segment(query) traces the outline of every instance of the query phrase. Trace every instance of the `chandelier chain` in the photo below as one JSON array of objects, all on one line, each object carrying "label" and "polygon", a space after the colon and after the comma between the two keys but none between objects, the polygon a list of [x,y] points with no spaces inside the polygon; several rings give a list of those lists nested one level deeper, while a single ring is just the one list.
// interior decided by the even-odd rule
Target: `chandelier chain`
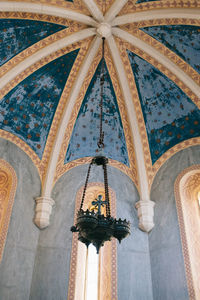
[{"label": "chandelier chain", "polygon": [[93,164],[92,160],[91,163],[89,165],[88,171],[86,179],[84,188],[81,202],[80,209],[82,209],[85,197],[85,195],[87,187],[90,174],[92,164]]},{"label": "chandelier chain", "polygon": [[105,193],[106,207],[106,213],[107,217],[110,217],[111,216],[110,209],[109,191],[108,183],[107,170],[107,165],[105,164],[103,164],[104,176]]},{"label": "chandelier chain", "polygon": [[103,122],[103,95],[104,77],[104,69],[105,71],[104,64],[104,49],[105,39],[103,36],[102,41],[102,64],[101,68],[100,83],[100,105],[99,103],[100,111],[100,126],[99,139],[97,145],[100,149],[104,148],[104,139]]}]

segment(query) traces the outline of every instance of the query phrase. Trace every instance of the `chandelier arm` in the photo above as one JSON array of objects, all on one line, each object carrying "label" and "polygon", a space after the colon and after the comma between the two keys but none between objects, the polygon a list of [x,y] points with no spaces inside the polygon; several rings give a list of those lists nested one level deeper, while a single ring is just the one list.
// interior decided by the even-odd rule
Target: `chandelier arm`
[{"label": "chandelier arm", "polygon": [[87,174],[84,188],[81,202],[80,209],[81,210],[82,209],[85,197],[85,195],[87,187],[90,174],[92,163],[93,165],[93,161],[91,161],[91,164],[90,162]]},{"label": "chandelier arm", "polygon": [[110,207],[109,193],[108,186],[107,168],[107,166],[105,162],[103,165],[104,175],[104,179],[105,193],[106,209],[106,216],[109,217],[111,216]]}]

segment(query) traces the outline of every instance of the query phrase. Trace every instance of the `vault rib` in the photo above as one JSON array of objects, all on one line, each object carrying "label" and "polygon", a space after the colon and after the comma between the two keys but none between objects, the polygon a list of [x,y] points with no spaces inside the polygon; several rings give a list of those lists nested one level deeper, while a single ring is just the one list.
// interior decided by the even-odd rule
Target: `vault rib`
[{"label": "vault rib", "polygon": [[95,0],[83,0],[83,1],[90,12],[94,18],[95,19],[99,22],[103,22],[104,21],[104,17],[101,11],[97,5],[94,1]]},{"label": "vault rib", "polygon": [[26,12],[44,14],[49,15],[56,16],[72,20],[86,24],[86,25],[95,26],[97,25],[97,22],[92,18],[83,14],[76,12],[72,10],[69,10],[65,8],[60,8],[53,6],[42,4],[29,2],[19,2],[11,1],[5,2],[7,1],[2,1],[0,5],[1,7],[1,11],[9,11]]},{"label": "vault rib", "polygon": [[136,159],[138,166],[137,170],[139,175],[139,179],[140,195],[143,200],[149,200],[149,191],[147,175],[145,165],[143,150],[141,138],[138,125],[137,118],[129,86],[127,83],[128,79],[125,72],[123,64],[121,59],[120,54],[114,39],[112,35],[107,40],[113,60],[118,76],[119,81],[124,97],[126,105],[128,115],[131,129],[131,132],[133,137]]},{"label": "vault rib", "polygon": [[184,19],[184,18],[188,19],[196,19],[200,20],[200,9],[196,8],[197,9],[179,8],[173,8],[169,9],[160,9],[147,11],[141,12],[132,13],[116,17],[112,22],[112,26],[122,25],[130,23],[144,21],[151,20],[164,19],[168,19],[175,18],[175,19],[179,18]]},{"label": "vault rib", "polygon": [[116,36],[126,41],[132,45],[142,50],[157,60],[157,61],[165,66],[174,74],[198,97],[200,97],[200,87],[183,71],[175,64],[161,53],[154,48],[138,38],[132,35],[125,31],[118,28],[113,28],[112,31]]},{"label": "vault rib", "polygon": [[[109,9],[105,15],[105,22],[111,22],[116,16],[127,2],[129,0],[116,0]],[[136,2],[136,0],[133,1]]]},{"label": "vault rib", "polygon": [[101,44],[101,38],[95,37],[91,45],[85,58],[81,68],[77,76],[66,105],[64,109],[63,116],[60,122],[60,125],[57,132],[57,136],[55,138],[54,144],[51,152],[47,171],[43,186],[42,193],[42,197],[50,197],[53,185],[53,182],[57,163],[63,140],[66,128],[71,116],[72,111],[85,77],[96,54]]},{"label": "vault rib", "polygon": [[43,48],[21,62],[9,71],[1,78],[0,85],[0,89],[1,89],[18,75],[26,69],[38,61],[56,51],[74,43],[84,39],[92,36],[96,34],[96,29],[92,28],[88,28],[75,33],[61,39]]}]

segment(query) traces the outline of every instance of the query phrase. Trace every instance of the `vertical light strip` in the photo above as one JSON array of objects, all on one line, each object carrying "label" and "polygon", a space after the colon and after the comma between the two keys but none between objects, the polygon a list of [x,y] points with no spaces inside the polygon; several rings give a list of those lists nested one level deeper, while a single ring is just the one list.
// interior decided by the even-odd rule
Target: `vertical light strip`
[{"label": "vertical light strip", "polygon": [[83,300],[98,300],[98,282],[99,264],[99,256],[96,252],[96,248],[92,245],[91,244],[88,248],[87,267],[86,289],[86,298]]}]

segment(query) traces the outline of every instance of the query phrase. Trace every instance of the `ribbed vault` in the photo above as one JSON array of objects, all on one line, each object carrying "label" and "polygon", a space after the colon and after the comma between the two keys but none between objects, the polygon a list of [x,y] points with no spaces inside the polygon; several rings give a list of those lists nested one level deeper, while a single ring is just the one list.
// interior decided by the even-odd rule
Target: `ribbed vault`
[{"label": "ribbed vault", "polygon": [[[89,120],[85,121],[86,110],[91,112],[87,115],[95,120],[98,116],[94,112],[91,102],[94,97],[98,97],[98,86],[94,84],[99,81],[98,66],[101,62],[101,36],[106,37],[105,59],[107,76],[107,92],[111,91],[109,104],[104,114],[109,141],[105,150],[109,155],[111,165],[122,170],[133,180],[139,189],[141,199],[149,201],[149,192],[152,181],[158,169],[170,156],[184,148],[200,143],[200,114],[199,110],[200,84],[200,4],[196,1],[129,1],[125,0],[105,1],[96,0],[48,1],[2,1],[0,16],[1,31],[0,38],[1,45],[0,90],[1,101],[0,106],[0,121],[1,127],[0,136],[15,143],[29,155],[38,169],[42,183],[42,196],[50,197],[53,185],[60,176],[70,169],[78,165],[88,163],[90,159],[83,150],[88,149],[88,153],[95,154],[95,149],[92,143],[87,143],[87,136],[79,136],[80,133],[89,130],[91,142],[96,133]],[[78,155],[75,159],[66,157],[69,147],[72,154],[77,151]],[[117,154],[112,156],[113,144],[115,148],[114,153],[121,153],[122,159],[117,159]],[[116,118],[116,129],[111,119]]]}]

